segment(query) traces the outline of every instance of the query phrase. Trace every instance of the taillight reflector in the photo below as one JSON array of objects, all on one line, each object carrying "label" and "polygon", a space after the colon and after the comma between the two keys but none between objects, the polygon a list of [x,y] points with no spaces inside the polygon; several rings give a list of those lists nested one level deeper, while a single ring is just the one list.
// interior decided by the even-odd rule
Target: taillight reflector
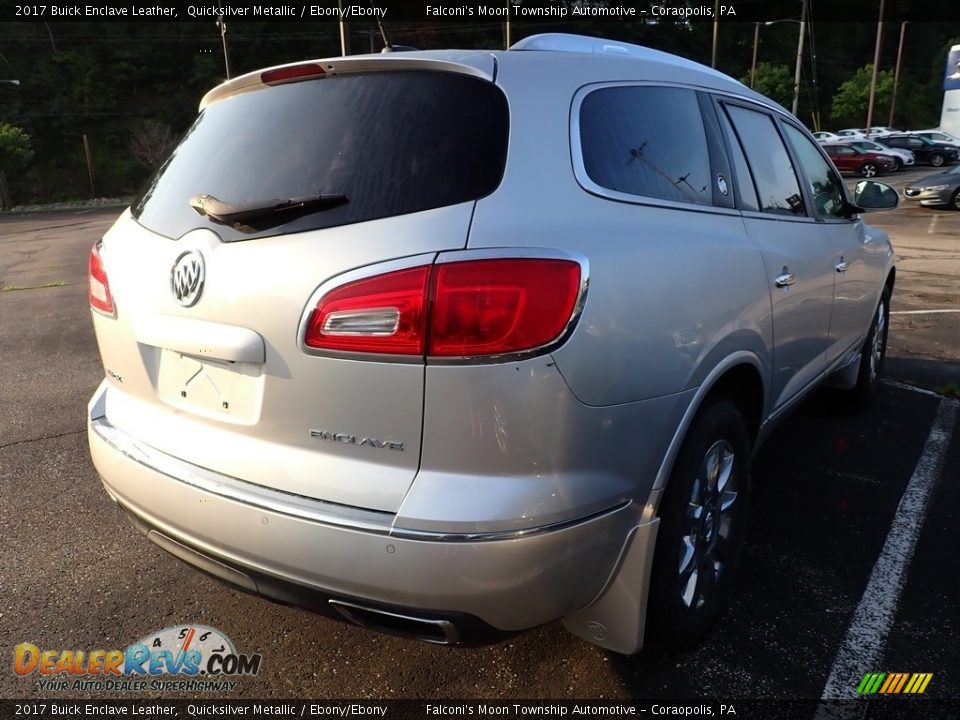
[{"label": "taillight reflector", "polygon": [[89,303],[91,307],[107,315],[114,315],[115,309],[107,277],[99,251],[99,241],[91,247],[88,266],[88,293]]},{"label": "taillight reflector", "polygon": [[477,357],[508,354],[534,349],[551,343],[562,334],[573,316],[581,289],[581,270],[578,262],[563,259],[499,258],[453,262],[396,271],[352,282],[326,293],[318,302],[307,325],[305,343],[308,347],[345,351],[445,357]]},{"label": "taillight reflector", "polygon": [[269,70],[262,72],[260,76],[261,82],[268,85],[274,85],[319,77],[323,77],[326,73],[324,69],[319,65],[314,63],[305,63],[296,65]]}]

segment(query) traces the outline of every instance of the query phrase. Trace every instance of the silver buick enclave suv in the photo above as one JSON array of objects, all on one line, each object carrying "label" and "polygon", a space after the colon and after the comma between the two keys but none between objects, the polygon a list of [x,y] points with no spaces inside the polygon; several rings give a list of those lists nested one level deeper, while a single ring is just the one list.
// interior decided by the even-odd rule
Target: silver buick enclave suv
[{"label": "silver buick enclave suv", "polygon": [[106,377],[89,404],[89,448],[106,490],[151,541],[188,563],[239,588],[376,629],[448,644],[482,643],[560,618],[578,636],[622,653],[639,651],[647,624],[668,643],[696,643],[720,614],[743,539],[752,453],[774,422],[825,379],[863,399],[874,387],[884,354],[895,258],[887,236],[861,221],[863,210],[895,207],[897,194],[879,183],[863,182],[849,198],[836,170],[804,127],[778,105],[708,67],[648,49],[586,37],[540,34],[504,51],[411,52],[334,58],[270,68],[230,80],[205,95],[199,117],[134,203],[89,253],[90,304]]}]

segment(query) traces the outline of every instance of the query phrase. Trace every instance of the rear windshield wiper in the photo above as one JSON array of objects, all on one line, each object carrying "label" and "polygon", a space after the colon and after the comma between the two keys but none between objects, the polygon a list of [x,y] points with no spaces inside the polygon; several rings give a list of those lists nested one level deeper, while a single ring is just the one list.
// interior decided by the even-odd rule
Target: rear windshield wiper
[{"label": "rear windshield wiper", "polygon": [[268,218],[273,215],[298,211],[321,211],[341,205],[349,201],[344,194],[320,194],[298,198],[261,200],[238,203],[225,202],[206,194],[198,194],[191,197],[189,201],[190,206],[197,212],[220,224],[230,225]]}]

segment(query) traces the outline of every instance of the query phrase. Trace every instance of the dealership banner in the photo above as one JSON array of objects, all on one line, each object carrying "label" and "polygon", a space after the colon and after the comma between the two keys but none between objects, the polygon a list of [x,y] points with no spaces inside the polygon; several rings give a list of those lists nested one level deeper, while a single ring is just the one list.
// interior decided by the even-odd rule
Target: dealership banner
[{"label": "dealership banner", "polygon": [[621,700],[369,700],[175,700],[0,700],[0,718],[48,719],[125,717],[157,719],[162,718],[305,718],[312,719],[341,718],[353,720],[392,719],[500,718],[508,720],[529,720],[533,718],[715,718],[806,720],[813,718],[856,718],[945,720],[959,717],[960,701],[927,700],[915,695],[877,696],[870,699],[836,701],[754,700]]},{"label": "dealership banner", "polygon": [[[463,22],[506,21],[544,23],[588,21],[632,22],[758,21],[798,17],[800,3],[789,0],[504,0],[274,0],[255,2],[209,0],[205,2],[180,2],[176,0],[128,0],[80,2],[65,0],[48,0],[35,3],[0,3],[0,21],[103,21],[107,20],[182,21],[232,21]],[[888,3],[882,20],[886,22],[939,22],[960,21],[960,3],[916,0],[909,3]],[[845,0],[845,2],[817,5],[816,21],[876,22],[879,18],[878,3],[872,0]]]}]

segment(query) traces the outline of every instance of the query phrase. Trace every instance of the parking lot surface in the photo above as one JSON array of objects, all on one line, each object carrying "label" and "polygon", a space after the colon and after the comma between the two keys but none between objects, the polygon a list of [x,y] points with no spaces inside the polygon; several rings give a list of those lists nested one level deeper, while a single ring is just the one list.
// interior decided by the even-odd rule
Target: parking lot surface
[{"label": "parking lot surface", "polygon": [[[857,667],[841,662],[846,651],[873,662],[867,671],[933,672],[927,696],[960,698],[960,655],[956,651],[960,596],[954,577],[959,548],[955,517],[960,501],[960,432],[934,433],[957,408],[938,394],[960,378],[960,213],[906,207],[867,218],[890,232],[900,258],[891,325],[889,374],[898,384],[884,384],[869,409],[857,415],[837,411],[829,393],[819,392],[777,430],[756,459],[750,531],[731,606],[715,632],[695,651],[669,655],[646,653],[627,659],[573,638],[557,622],[487,648],[456,650],[378,635],[232,591],[179,563],[136,533],[102,490],[86,448],[85,404],[102,377],[86,300],[87,251],[120,210],[10,216],[0,219],[0,404],[0,548],[0,653],[0,697],[29,698],[51,695],[36,685],[36,676],[21,678],[8,671],[14,645],[27,641],[43,648],[121,648],[160,628],[191,623],[215,627],[231,637],[239,651],[263,655],[260,674],[240,681],[231,698],[820,698],[828,685],[852,695],[862,678]],[[885,602],[888,612],[863,621],[862,614]],[[903,567],[899,576],[883,564],[888,556]],[[897,539],[915,527],[915,547]],[[923,170],[893,178],[900,186]],[[919,491],[923,504],[903,505]]]}]

